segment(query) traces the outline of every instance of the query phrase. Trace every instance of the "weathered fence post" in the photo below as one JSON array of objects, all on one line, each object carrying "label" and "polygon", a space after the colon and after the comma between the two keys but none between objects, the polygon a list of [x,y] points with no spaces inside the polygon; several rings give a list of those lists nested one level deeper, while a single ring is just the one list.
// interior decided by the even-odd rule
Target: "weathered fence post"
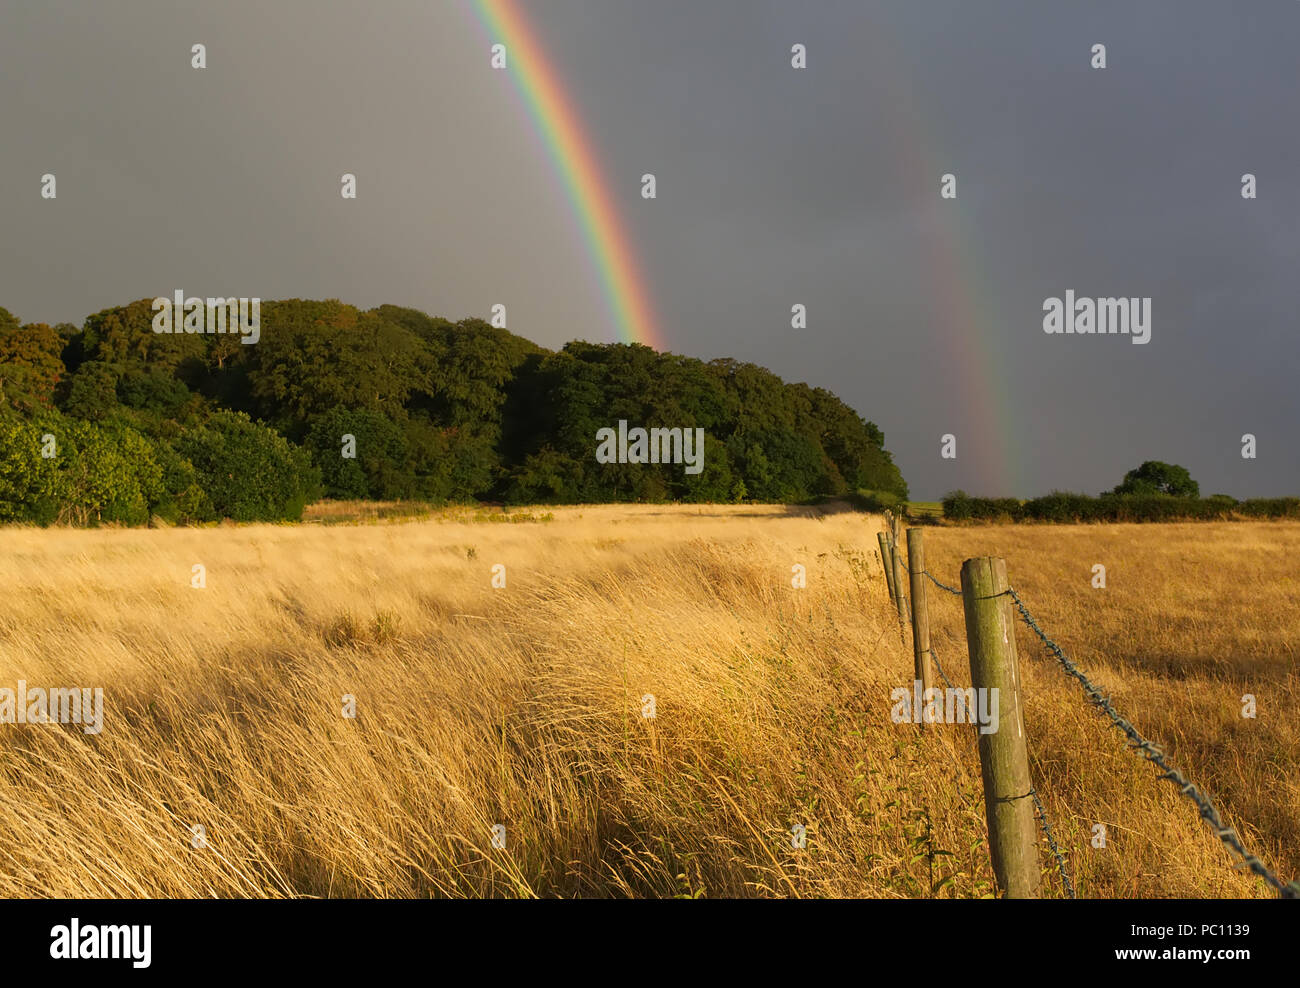
[{"label": "weathered fence post", "polygon": [[893,578],[893,571],[892,554],[887,537],[884,532],[878,532],[877,537],[880,548],[881,560],[886,579],[887,588],[891,601],[896,598]]},{"label": "weathered fence post", "polygon": [[908,528],[907,534],[908,568],[910,580],[911,608],[914,654],[915,677],[922,685],[922,697],[926,696],[925,691],[931,688],[932,682],[930,655],[929,625],[925,577],[923,530],[919,528]]},{"label": "weathered fence post", "polygon": [[988,734],[981,723],[978,739],[992,864],[1002,893],[1009,898],[1038,898],[1040,880],[1036,828],[1020,695],[1018,666],[1011,599],[1004,593],[1009,587],[1004,559],[980,556],[964,561],[961,577],[971,677],[976,692],[976,707],[991,711],[997,696],[998,728]]},{"label": "weathered fence post", "polygon": [[[902,578],[902,554],[897,545],[896,540],[890,539],[893,580],[895,599],[900,625],[905,625],[907,621],[907,599]],[[900,634],[904,633],[900,626]]]}]

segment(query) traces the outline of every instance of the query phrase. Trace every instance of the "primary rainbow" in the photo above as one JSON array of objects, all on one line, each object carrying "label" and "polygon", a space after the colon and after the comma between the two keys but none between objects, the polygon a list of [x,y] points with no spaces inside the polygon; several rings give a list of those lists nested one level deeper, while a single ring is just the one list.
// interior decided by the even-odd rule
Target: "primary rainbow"
[{"label": "primary rainbow", "polygon": [[562,182],[576,216],[620,340],[627,343],[641,343],[664,350],[644,279],[638,269],[628,236],[600,168],[594,146],[582,126],[573,103],[567,96],[555,67],[551,64],[515,0],[475,0],[474,7],[492,42],[506,45],[508,69]]}]

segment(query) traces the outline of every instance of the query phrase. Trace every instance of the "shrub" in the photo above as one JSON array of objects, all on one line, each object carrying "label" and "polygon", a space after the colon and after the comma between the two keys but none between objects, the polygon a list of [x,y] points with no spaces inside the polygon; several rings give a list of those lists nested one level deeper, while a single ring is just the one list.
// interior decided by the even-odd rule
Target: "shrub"
[{"label": "shrub", "polygon": [[1300,518],[1300,498],[1292,497],[1281,497],[1279,498],[1265,498],[1249,499],[1240,503],[1237,509],[1243,514],[1253,517],[1286,518]]},{"label": "shrub", "polygon": [[269,428],[254,422],[244,413],[217,412],[201,426],[187,430],[179,440],[178,451],[190,461],[216,515],[240,521],[299,520],[306,505],[319,495],[321,474],[312,464],[308,453]]},{"label": "shrub", "polygon": [[506,496],[507,503],[516,504],[536,503],[540,504],[561,503],[571,503],[578,500],[578,485],[582,482],[584,471],[583,465],[549,447],[528,456],[513,472]]},{"label": "shrub", "polygon": [[1021,502],[1017,499],[1011,498],[979,498],[974,500],[972,511],[975,517],[985,520],[1015,521],[1020,519],[1023,515]]},{"label": "shrub", "polygon": [[1022,517],[1034,520],[1058,523],[1095,520],[1097,514],[1096,499],[1083,494],[1054,491],[1047,495],[1027,501],[1022,508]]},{"label": "shrub", "polygon": [[960,521],[972,519],[972,499],[962,490],[958,489],[945,495],[941,502],[945,519]]}]

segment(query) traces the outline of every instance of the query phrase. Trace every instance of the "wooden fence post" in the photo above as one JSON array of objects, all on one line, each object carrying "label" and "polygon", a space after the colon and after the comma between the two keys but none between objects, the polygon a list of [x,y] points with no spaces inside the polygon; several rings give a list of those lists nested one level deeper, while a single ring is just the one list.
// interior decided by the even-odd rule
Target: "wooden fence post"
[{"label": "wooden fence post", "polygon": [[908,566],[910,581],[911,609],[914,653],[915,679],[922,683],[922,698],[932,686],[929,628],[924,556],[923,530],[919,528],[908,528],[907,533]]},{"label": "wooden fence post", "polygon": [[[1036,828],[1021,703],[1012,604],[1005,592],[1009,587],[1004,559],[993,557],[968,558],[960,571],[972,686],[976,688],[977,709],[982,705],[981,696],[992,710],[992,696],[998,697],[998,730],[986,734],[982,724],[978,738],[992,864],[1002,893],[1009,898],[1038,898],[1040,881]],[[996,694],[977,692],[997,690]]]},{"label": "wooden fence post", "polygon": [[[902,555],[895,540],[891,539],[891,556],[895,599],[900,625],[905,625],[907,621],[907,597],[904,589],[905,585],[902,578]],[[900,634],[904,633],[900,627]]]},{"label": "wooden fence post", "polygon": [[892,602],[895,598],[895,592],[893,574],[892,554],[887,537],[884,532],[878,532],[877,537],[880,548],[881,560],[886,579],[887,589]]}]

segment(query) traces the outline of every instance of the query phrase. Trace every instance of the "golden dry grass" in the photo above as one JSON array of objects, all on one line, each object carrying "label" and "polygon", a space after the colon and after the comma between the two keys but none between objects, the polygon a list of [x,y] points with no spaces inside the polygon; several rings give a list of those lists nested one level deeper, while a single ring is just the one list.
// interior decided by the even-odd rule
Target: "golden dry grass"
[{"label": "golden dry grass", "polygon": [[[962,724],[926,730],[890,723],[889,690],[911,680],[911,656],[888,604],[874,550],[879,518],[764,507],[606,506],[517,514],[524,524],[481,524],[490,513],[453,511],[406,523],[80,531],[0,530],[0,685],[104,686],[105,730],[89,736],[78,727],[0,725],[0,895],[9,896],[979,896],[992,892],[973,730]],[[1300,549],[1300,524],[1262,524],[927,529],[930,568],[953,583],[963,557],[997,553],[1047,630],[1112,693],[1120,708],[1216,799],[1251,847],[1288,879],[1300,871],[1296,644],[1300,629],[1300,587],[1289,562]],[[1240,871],[1191,806],[1087,707],[1079,690],[1022,635],[1020,643],[1033,773],[1083,896],[1262,896],[1264,884]],[[967,682],[959,600],[931,594],[935,642],[950,677]],[[1259,697],[1258,719],[1239,717],[1243,692]],[[1092,563],[1107,565],[1109,589],[1090,588]],[[1108,825],[1108,848],[1089,847],[1093,823]],[[192,564],[207,566],[207,589],[190,589]],[[792,564],[807,566],[807,589],[791,589]],[[793,824],[807,825],[807,849],[791,848]],[[507,588],[490,587],[492,564],[506,565]],[[344,693],[357,697],[357,719],[340,716]],[[491,847],[491,827],[506,825],[506,849]],[[656,718],[641,717],[642,695],[656,696]],[[191,826],[203,825],[208,846],[193,848]]]}]

